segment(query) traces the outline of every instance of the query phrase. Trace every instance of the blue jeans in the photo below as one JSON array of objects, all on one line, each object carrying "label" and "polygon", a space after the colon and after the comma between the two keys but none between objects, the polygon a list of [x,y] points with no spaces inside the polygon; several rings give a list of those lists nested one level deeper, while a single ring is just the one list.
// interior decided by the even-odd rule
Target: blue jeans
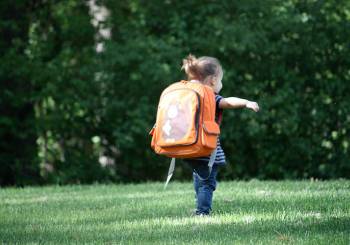
[{"label": "blue jeans", "polygon": [[216,178],[218,171],[218,165],[214,164],[211,172],[209,177],[209,171],[208,162],[202,161],[192,160],[188,160],[189,165],[192,167],[193,173],[193,177],[195,193],[196,201],[196,214],[199,215],[201,214],[208,215],[212,209],[212,205],[213,193],[215,191],[217,183],[216,182]]}]

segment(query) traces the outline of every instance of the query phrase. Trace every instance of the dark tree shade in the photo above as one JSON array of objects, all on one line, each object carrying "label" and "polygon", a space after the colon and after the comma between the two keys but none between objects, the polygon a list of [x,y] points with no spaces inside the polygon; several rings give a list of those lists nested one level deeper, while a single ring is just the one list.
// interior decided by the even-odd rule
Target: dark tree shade
[{"label": "dark tree shade", "polygon": [[[130,0],[126,1],[100,0],[93,7],[90,1],[5,1],[0,2],[0,60],[0,184],[93,183],[91,182],[163,180],[169,160],[151,152],[148,132],[153,125],[160,93],[167,85],[185,77],[180,69],[182,59],[189,54],[218,57],[224,69],[224,74],[222,95],[247,98],[259,102],[262,111],[257,114],[247,110],[225,111],[221,139],[227,158],[228,166],[220,173],[222,178],[252,178],[271,179],[316,177],[324,179],[350,176],[349,148],[350,116],[350,100],[346,97],[350,92],[350,14],[350,2],[346,0],[312,1],[234,1],[230,0],[216,1]],[[177,165],[176,179],[190,178],[189,169],[184,165]]]}]

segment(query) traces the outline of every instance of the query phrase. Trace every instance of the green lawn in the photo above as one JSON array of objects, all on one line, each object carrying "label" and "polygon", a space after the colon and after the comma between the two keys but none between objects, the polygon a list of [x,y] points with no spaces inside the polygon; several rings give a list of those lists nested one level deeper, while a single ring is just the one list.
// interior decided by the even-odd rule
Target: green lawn
[{"label": "green lawn", "polygon": [[163,183],[153,183],[134,185],[105,185],[28,188],[21,189],[11,188],[0,189],[0,243],[53,243],[60,244],[65,243],[156,244],[269,244],[350,244],[350,181],[341,180],[322,182],[296,181],[270,182],[253,181],[247,182],[220,182],[214,196],[214,213],[209,217],[191,217],[194,206],[194,194],[191,183],[170,183],[167,190],[163,191]]}]

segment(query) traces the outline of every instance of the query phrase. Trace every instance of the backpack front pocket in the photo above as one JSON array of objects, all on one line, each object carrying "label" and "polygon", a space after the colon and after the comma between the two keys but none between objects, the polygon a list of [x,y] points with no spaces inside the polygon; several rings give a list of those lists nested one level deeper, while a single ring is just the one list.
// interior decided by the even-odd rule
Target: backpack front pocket
[{"label": "backpack front pocket", "polygon": [[217,139],[220,133],[220,129],[218,124],[216,122],[210,121],[205,121],[204,120],[203,125],[202,142],[204,146],[206,146],[209,148],[215,149],[217,145]]}]

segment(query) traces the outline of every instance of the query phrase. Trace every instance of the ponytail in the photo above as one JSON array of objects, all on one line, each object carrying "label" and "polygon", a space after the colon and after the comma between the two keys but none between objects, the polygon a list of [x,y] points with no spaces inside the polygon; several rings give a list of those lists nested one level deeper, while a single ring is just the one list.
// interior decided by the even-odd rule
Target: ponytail
[{"label": "ponytail", "polygon": [[189,80],[195,79],[200,81],[204,83],[209,79],[220,76],[218,75],[223,73],[222,72],[222,68],[219,62],[216,58],[204,56],[197,59],[194,55],[189,54],[184,60],[183,58],[183,64],[181,68],[183,70],[184,70]]},{"label": "ponytail", "polygon": [[188,77],[188,79],[199,79],[198,68],[198,62],[197,58],[193,55],[189,54],[184,60],[183,58],[183,64],[181,69],[183,69],[187,75]]}]

